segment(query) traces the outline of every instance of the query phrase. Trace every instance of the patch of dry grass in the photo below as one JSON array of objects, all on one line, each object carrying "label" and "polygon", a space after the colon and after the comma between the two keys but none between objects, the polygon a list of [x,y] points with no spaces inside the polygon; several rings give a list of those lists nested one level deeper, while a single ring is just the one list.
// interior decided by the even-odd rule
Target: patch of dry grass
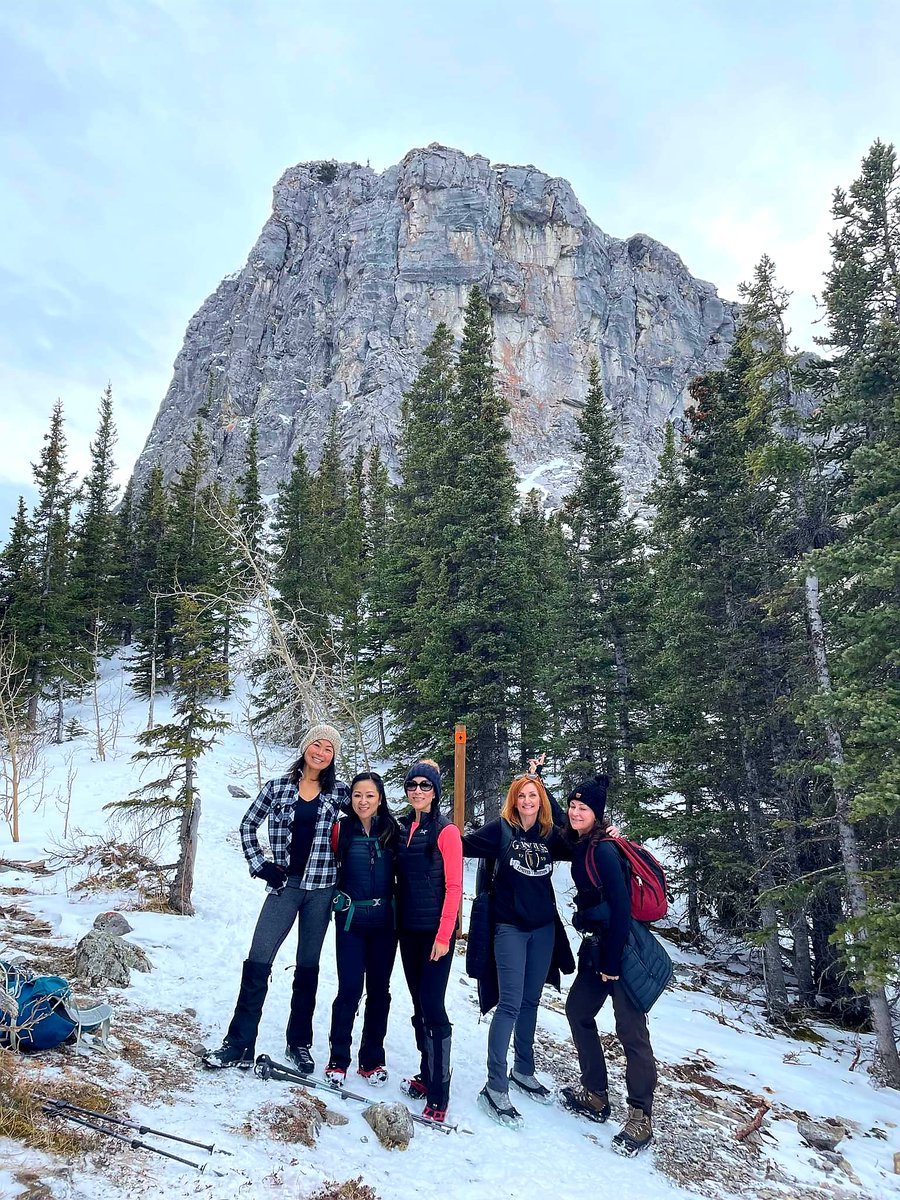
[{"label": "patch of dry grass", "polygon": [[64,1100],[102,1112],[110,1111],[108,1097],[94,1084],[66,1071],[49,1076],[40,1062],[6,1050],[0,1050],[0,1137],[6,1137],[37,1150],[68,1156],[83,1153],[97,1145],[97,1136],[44,1113],[43,1106],[47,1100]]},{"label": "patch of dry grass", "polygon": [[360,1175],[355,1179],[350,1179],[343,1182],[328,1180],[315,1191],[309,1195],[308,1200],[380,1200],[372,1188],[364,1182]]}]

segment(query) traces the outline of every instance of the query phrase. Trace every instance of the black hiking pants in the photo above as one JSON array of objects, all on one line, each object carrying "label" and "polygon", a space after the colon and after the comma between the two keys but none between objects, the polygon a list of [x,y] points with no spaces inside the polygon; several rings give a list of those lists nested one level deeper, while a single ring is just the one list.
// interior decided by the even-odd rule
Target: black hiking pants
[{"label": "black hiking pants", "polygon": [[589,1090],[596,1093],[608,1091],[608,1078],[605,1058],[595,1018],[608,997],[612,998],[616,1031],[625,1053],[627,1102],[651,1116],[654,1093],[657,1081],[657,1070],[650,1040],[646,1016],[629,999],[620,981],[603,981],[595,971],[581,961],[566,1001],[566,1013],[578,1056],[582,1083]]},{"label": "black hiking pants", "polygon": [[336,954],[338,990],[333,1006],[330,1036],[330,1062],[346,1070],[351,1062],[352,1029],[364,989],[366,995],[362,1036],[359,1049],[359,1066],[364,1072],[385,1065],[384,1043],[391,1000],[390,981],[397,948],[397,935],[392,923],[380,928],[368,928],[352,923],[348,931],[343,926],[343,914],[338,914],[336,933]]}]

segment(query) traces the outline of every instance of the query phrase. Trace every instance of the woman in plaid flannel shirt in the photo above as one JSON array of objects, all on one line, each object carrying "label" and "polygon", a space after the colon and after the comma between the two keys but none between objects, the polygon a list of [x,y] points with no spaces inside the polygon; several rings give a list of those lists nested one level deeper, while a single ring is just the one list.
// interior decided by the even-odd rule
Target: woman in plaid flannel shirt
[{"label": "woman in plaid flannel shirt", "polygon": [[[334,821],[349,799],[348,785],[335,779],[334,761],[342,743],[339,732],[328,724],[318,724],[309,729],[300,743],[300,755],[286,776],[268,782],[244,816],[240,828],[242,847],[252,875],[265,881],[267,894],[243,968],[240,992],[223,1046],[203,1057],[204,1064],[213,1069],[236,1066],[245,1069],[253,1064],[257,1032],[274,958],[297,920],[298,944],[287,1033],[287,1058],[306,1075],[315,1071],[310,1051],[321,949],[329,921],[337,871],[330,835]],[[267,819],[272,861],[265,858],[257,840],[258,826]]]}]

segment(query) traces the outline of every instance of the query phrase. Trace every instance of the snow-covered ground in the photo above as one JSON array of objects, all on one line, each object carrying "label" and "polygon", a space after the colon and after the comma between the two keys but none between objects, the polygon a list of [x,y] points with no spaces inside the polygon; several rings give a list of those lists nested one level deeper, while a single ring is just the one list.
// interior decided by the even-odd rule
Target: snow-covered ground
[{"label": "snow-covered ground", "polygon": [[[606,1126],[591,1125],[558,1108],[521,1103],[526,1128],[517,1132],[496,1127],[475,1105],[484,1081],[487,1021],[479,1021],[474,988],[458,955],[447,991],[454,1029],[451,1119],[470,1132],[446,1135],[418,1127],[406,1153],[384,1150],[360,1116],[362,1105],[328,1096],[329,1106],[347,1116],[347,1125],[323,1128],[313,1149],[271,1141],[259,1132],[261,1105],[290,1100],[289,1087],[241,1072],[206,1073],[183,1048],[195,1037],[216,1045],[227,1025],[264,887],[247,874],[236,831],[247,801],[232,798],[226,786],[233,782],[256,794],[256,770],[251,740],[235,727],[204,757],[200,770],[203,810],[192,919],[150,911],[127,911],[132,941],[145,949],[154,967],[149,974],[132,973],[130,988],[107,993],[115,1009],[111,1060],[90,1044],[45,1055],[48,1072],[80,1074],[131,1100],[131,1116],[157,1128],[214,1143],[229,1155],[215,1154],[203,1175],[135,1149],[64,1164],[0,1138],[0,1197],[26,1194],[16,1175],[30,1169],[43,1179],[47,1196],[115,1200],[124,1196],[305,1197],[326,1181],[362,1177],[382,1200],[408,1196],[588,1200],[604,1195],[641,1196],[900,1197],[900,1177],[893,1172],[893,1153],[900,1150],[900,1095],[873,1085],[867,1073],[872,1041],[820,1025],[821,1043],[777,1036],[763,1023],[751,980],[705,971],[702,957],[670,947],[679,980],[653,1011],[650,1028],[661,1071],[654,1149],[634,1160],[619,1159],[608,1147],[625,1107],[620,1058],[611,1061],[614,1119]],[[116,745],[98,762],[91,735],[45,750],[41,811],[27,805],[21,815],[21,842],[13,846],[7,828],[0,829],[0,859],[23,863],[41,859],[76,831],[95,838],[109,832],[104,803],[122,798],[140,782],[130,757],[147,705],[126,695]],[[0,871],[0,910],[12,903],[46,921],[56,942],[68,947],[89,930],[97,913],[137,903],[136,894],[76,891],[77,872],[40,876],[15,867]],[[539,1072],[548,1083],[572,1081],[576,1066],[560,997],[548,990],[539,1018]],[[408,996],[398,960],[387,1049],[391,1082],[371,1098],[399,1100],[398,1080],[416,1069]],[[276,963],[257,1049],[282,1058],[295,942],[289,937]],[[839,1149],[859,1183],[800,1141],[795,1114],[842,1120],[848,1132]],[[320,1067],[326,1062],[329,1009],[336,988],[332,937],[323,952],[314,1055]],[[751,1119],[762,1097],[771,1103],[759,1145],[736,1142],[733,1134]],[[289,747],[264,749],[263,777],[281,773],[293,756]],[[104,683],[108,725],[123,684],[113,667]],[[23,952],[8,920],[0,928],[0,958]],[[241,690],[223,706],[240,726],[244,702]],[[558,867],[560,902],[567,904],[568,872]],[[347,1085],[357,1092],[368,1090],[351,1072]],[[85,728],[93,725],[88,705],[78,715]],[[601,1029],[612,1031],[611,1011],[602,1012]]]}]

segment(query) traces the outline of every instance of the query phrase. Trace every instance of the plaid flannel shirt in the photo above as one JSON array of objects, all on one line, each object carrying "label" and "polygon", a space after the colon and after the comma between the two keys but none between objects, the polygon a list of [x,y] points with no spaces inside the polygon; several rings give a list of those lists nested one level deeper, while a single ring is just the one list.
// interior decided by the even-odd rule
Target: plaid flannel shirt
[{"label": "plaid flannel shirt", "polygon": [[[289,865],[294,809],[298,799],[298,788],[287,775],[267,782],[244,816],[240,825],[241,844],[251,875],[255,875],[266,860],[257,840],[257,828],[268,817],[268,836],[275,864],[287,871]],[[319,810],[310,853],[300,885],[305,891],[334,886],[337,878],[337,868],[330,841],[333,823],[349,799],[349,787],[338,779],[334,786],[334,791],[320,794]],[[267,885],[267,894],[280,890]]]}]

